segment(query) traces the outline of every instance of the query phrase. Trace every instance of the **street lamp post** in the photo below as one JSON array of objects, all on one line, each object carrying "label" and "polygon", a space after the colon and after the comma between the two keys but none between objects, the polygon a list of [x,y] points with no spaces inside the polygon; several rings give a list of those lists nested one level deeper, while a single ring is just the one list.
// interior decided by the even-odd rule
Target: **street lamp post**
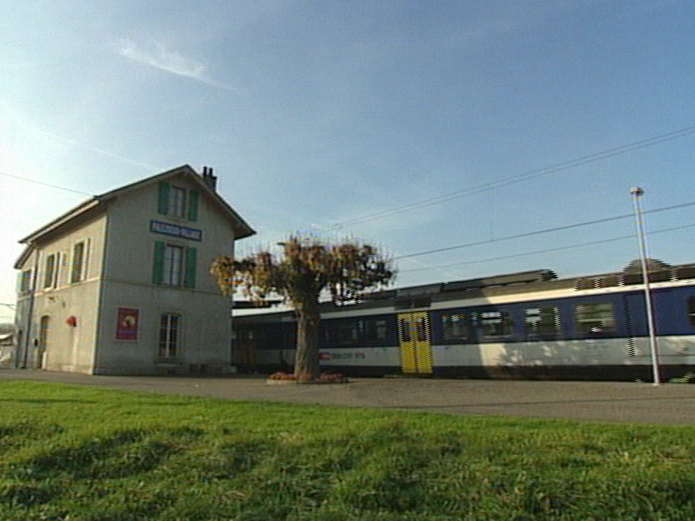
[{"label": "street lamp post", "polygon": [[646,314],[650,344],[653,375],[653,383],[655,386],[660,385],[658,350],[653,309],[647,263],[647,248],[642,216],[642,211],[639,198],[645,192],[639,187],[633,187],[630,192],[633,197],[633,202],[640,253],[645,297]]}]

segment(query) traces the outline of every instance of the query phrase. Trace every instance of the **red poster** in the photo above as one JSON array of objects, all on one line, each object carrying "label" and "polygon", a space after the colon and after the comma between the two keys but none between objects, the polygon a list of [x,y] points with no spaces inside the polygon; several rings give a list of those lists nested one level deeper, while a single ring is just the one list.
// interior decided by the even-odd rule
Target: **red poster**
[{"label": "red poster", "polygon": [[118,318],[116,335],[116,339],[121,340],[137,340],[138,334],[139,310],[132,308],[118,308]]}]

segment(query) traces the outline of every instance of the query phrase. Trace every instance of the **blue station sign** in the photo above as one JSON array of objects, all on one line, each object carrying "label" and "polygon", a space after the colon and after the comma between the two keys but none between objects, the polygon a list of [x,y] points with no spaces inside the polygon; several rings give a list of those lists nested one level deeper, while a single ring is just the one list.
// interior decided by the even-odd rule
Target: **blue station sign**
[{"label": "blue station sign", "polygon": [[150,225],[150,231],[156,233],[198,241],[202,241],[202,230],[154,220],[151,220]]}]

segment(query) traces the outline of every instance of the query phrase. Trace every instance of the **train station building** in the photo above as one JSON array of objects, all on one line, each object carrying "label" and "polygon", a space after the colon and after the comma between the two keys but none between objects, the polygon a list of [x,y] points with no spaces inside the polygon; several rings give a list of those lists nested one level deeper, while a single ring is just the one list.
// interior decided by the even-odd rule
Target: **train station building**
[{"label": "train station building", "polygon": [[230,298],[222,294],[208,269],[218,255],[233,255],[235,241],[254,235],[254,231],[216,191],[216,176],[205,166],[201,175],[187,164],[94,197],[52,221],[22,240],[26,247],[14,267],[20,271],[15,323],[16,341],[14,366],[91,374],[151,374],[222,373],[230,370],[231,329],[230,324]]}]

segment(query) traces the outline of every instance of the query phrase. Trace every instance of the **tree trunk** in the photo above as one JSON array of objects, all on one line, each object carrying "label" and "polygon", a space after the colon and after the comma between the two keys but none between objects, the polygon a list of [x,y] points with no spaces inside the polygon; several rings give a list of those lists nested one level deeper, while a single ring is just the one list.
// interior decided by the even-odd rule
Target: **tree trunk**
[{"label": "tree trunk", "polygon": [[317,379],[320,377],[319,355],[318,347],[319,341],[319,333],[320,315],[316,306],[304,306],[297,310],[298,316],[297,345],[294,374],[298,381],[303,381]]}]

